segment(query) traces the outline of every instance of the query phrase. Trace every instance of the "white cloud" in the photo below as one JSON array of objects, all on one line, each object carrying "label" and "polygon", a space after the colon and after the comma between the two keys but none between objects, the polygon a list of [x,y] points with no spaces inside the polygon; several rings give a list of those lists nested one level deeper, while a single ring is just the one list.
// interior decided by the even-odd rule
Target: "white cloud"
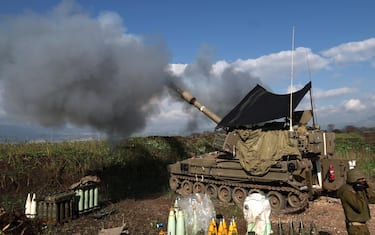
[{"label": "white cloud", "polygon": [[338,106],[330,105],[332,104],[324,105],[323,104],[318,106],[315,109],[315,113],[317,120],[318,124],[322,125],[326,125],[333,122],[335,122],[331,120],[336,120],[338,119],[334,117],[341,117],[341,115],[338,115],[339,110],[340,111],[337,107]]},{"label": "white cloud", "polygon": [[[240,60],[235,61],[233,64],[238,70],[245,71],[251,71],[256,76],[260,78],[265,82],[269,82],[277,80],[283,80],[290,79],[291,75],[291,51],[280,51],[280,52],[262,56],[256,59]],[[305,73],[309,70],[311,71],[315,71],[323,69],[328,68],[329,64],[328,60],[316,54],[312,53],[311,48],[298,47],[294,52],[293,59],[293,63],[294,75]]]},{"label": "white cloud", "polygon": [[322,91],[318,91],[314,92],[314,97],[319,98],[327,98],[339,96],[354,93],[356,93],[358,90],[355,88],[341,87],[343,88],[329,89],[331,90]]},{"label": "white cloud", "polygon": [[213,74],[217,76],[221,76],[221,75],[225,70],[226,69],[231,66],[229,65],[231,64],[229,64],[225,61],[221,60],[223,61],[219,61],[214,64],[212,70],[213,68]]},{"label": "white cloud", "polygon": [[[218,61],[212,65],[212,73],[216,76],[222,76],[223,71],[228,68],[232,68],[238,72],[247,73],[259,78],[266,84],[275,81],[282,81],[290,79],[291,75],[291,51],[281,51],[279,52],[262,56],[255,59],[249,59],[245,60],[239,59],[231,63],[224,60]],[[298,76],[300,74],[307,74],[311,71],[318,71],[329,68],[329,60],[313,53],[310,48],[299,47],[294,52],[294,76]],[[186,64],[170,64],[168,68],[173,74],[178,76],[182,74],[188,65]]]},{"label": "white cloud", "polygon": [[332,58],[332,60],[338,63],[342,63],[366,61],[369,60],[375,56],[375,38],[372,38],[362,41],[345,43],[322,52],[322,55]]},{"label": "white cloud", "polygon": [[337,106],[335,106],[330,104],[328,105],[320,105],[320,106],[316,108],[316,111],[322,114],[323,115],[331,115],[337,113]]},{"label": "white cloud", "polygon": [[344,107],[346,111],[360,111],[366,109],[366,106],[358,99],[351,99],[349,100],[344,102]]}]

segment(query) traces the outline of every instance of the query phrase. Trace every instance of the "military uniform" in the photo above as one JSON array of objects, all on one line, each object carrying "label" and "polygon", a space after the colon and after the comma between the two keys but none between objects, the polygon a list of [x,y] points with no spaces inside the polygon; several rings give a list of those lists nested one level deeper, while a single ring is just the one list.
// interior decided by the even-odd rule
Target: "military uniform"
[{"label": "military uniform", "polygon": [[364,174],[357,169],[353,169],[348,172],[347,180],[347,184],[343,185],[338,191],[338,195],[341,201],[344,211],[346,219],[346,224],[347,230],[349,235],[370,235],[366,222],[370,219],[370,210],[368,204],[371,203],[375,203],[375,192],[369,188],[365,180]]}]

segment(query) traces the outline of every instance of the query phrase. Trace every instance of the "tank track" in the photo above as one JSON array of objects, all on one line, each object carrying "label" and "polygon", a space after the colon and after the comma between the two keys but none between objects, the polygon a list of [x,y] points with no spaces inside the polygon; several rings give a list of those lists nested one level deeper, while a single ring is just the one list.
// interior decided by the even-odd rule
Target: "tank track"
[{"label": "tank track", "polygon": [[187,180],[193,183],[200,182],[206,184],[213,184],[219,186],[223,185],[230,187],[239,187],[244,189],[274,191],[278,192],[291,193],[297,195],[300,201],[299,206],[295,207],[288,207],[281,209],[276,213],[280,214],[285,214],[298,212],[308,207],[308,193],[300,191],[294,188],[285,186],[277,186],[263,185],[247,183],[233,182],[227,181],[229,180],[223,181],[219,180],[207,179],[203,177],[197,176],[196,177],[192,176],[183,176],[174,174],[170,177],[175,177],[182,182],[183,180]]}]

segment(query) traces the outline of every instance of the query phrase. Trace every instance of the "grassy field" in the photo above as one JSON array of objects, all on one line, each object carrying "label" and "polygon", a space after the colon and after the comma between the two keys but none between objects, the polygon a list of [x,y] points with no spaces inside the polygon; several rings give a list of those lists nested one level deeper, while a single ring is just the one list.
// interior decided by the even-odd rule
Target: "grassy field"
[{"label": "grassy field", "polygon": [[24,206],[25,195],[29,192],[35,192],[39,195],[43,196],[63,191],[86,175],[97,175],[102,179],[101,190],[103,197],[113,201],[119,200],[123,198],[146,196],[153,193],[167,191],[169,174],[166,170],[166,165],[188,157],[212,150],[211,144],[213,140],[213,134],[204,134],[185,137],[136,137],[123,141],[112,142],[106,141],[70,141],[58,143],[6,143],[0,144],[0,188],[0,208],[10,209]]},{"label": "grassy field", "polygon": [[364,136],[359,133],[340,133],[336,135],[336,156],[346,159],[350,160],[357,159],[357,165],[370,177],[375,177],[375,146],[373,143],[369,143]]},{"label": "grassy field", "polygon": [[[111,142],[107,141],[69,141],[58,143],[0,143],[0,207],[7,209],[23,207],[25,196],[29,192],[35,192],[40,196],[66,190],[72,184],[79,181],[83,176],[93,174],[99,176],[102,180],[101,188],[102,196],[113,201],[131,197],[144,197],[149,194],[168,191],[168,173],[165,169],[167,165],[188,157],[201,154],[213,150],[211,146],[214,136],[212,133],[193,135],[186,137],[137,137],[131,138],[126,141]],[[375,176],[375,145],[366,144],[365,138],[359,134],[351,133],[344,133],[336,135],[336,155],[341,158],[348,159],[356,159],[358,164],[370,177]]]}]

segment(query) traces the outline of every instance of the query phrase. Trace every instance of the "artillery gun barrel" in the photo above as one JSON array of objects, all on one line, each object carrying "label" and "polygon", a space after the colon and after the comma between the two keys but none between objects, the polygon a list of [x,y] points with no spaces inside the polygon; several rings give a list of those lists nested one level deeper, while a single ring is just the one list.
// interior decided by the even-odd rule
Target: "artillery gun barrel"
[{"label": "artillery gun barrel", "polygon": [[182,89],[176,88],[176,91],[180,94],[182,98],[190,104],[194,106],[217,124],[220,123],[221,119],[220,117],[219,117],[197,101],[195,97],[192,96],[189,92],[181,90]]}]

